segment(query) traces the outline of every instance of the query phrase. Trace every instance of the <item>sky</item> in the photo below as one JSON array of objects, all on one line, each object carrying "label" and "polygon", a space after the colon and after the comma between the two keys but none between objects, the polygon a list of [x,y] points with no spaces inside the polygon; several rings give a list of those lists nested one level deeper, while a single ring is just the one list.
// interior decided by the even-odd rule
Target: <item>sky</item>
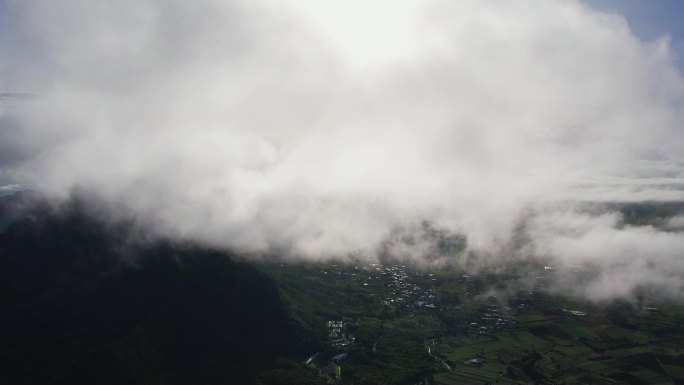
[{"label": "sky", "polygon": [[[597,299],[628,297],[643,285],[655,285],[670,298],[684,297],[684,220],[678,215],[657,226],[627,226],[611,203],[684,201],[684,83],[678,60],[678,37],[671,8],[648,12],[627,1],[614,13],[614,3],[593,7],[571,0],[475,1],[419,0],[288,0],[182,1],[178,0],[64,1],[33,0],[5,2],[0,20],[0,90],[30,92],[31,96],[0,94],[0,181],[5,192],[30,186],[59,201],[77,192],[94,196],[113,218],[132,215],[147,232],[255,254],[275,251],[284,258],[314,260],[387,255],[419,264],[466,263],[473,269],[529,258],[541,258],[556,266],[591,265],[600,272],[586,286],[560,280],[564,289],[578,290]],[[434,257],[436,245],[425,226],[467,238],[467,250],[459,257]]]},{"label": "sky", "polygon": [[682,20],[684,13],[684,3],[677,0],[658,0],[652,1],[630,0],[582,0],[587,4],[598,10],[616,13],[626,18],[634,34],[644,40],[653,40],[663,36],[670,36],[672,48],[675,53],[677,65],[680,70],[684,69],[684,24]]}]

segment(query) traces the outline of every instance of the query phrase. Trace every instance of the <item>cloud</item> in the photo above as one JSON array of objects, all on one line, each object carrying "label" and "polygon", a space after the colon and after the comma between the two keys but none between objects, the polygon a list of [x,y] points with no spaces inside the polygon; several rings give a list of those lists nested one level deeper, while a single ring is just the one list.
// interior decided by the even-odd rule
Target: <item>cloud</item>
[{"label": "cloud", "polygon": [[[41,97],[0,113],[2,140],[0,169],[11,168],[33,177],[36,189],[65,198],[75,186],[129,209],[157,233],[248,251],[277,250],[312,259],[338,257],[353,253],[378,254],[405,229],[420,229],[424,221],[442,232],[466,236],[468,253],[484,258],[505,258],[516,242],[517,225],[531,212],[566,202],[682,201],[684,194],[683,80],[673,64],[669,40],[639,41],[621,16],[597,12],[575,1],[344,1],[180,1],[128,0],[113,2],[75,0],[60,2],[35,0],[10,3],[0,35],[0,86],[6,89],[40,91]],[[609,215],[582,214],[579,218],[560,211],[549,229],[530,231],[532,248],[560,261],[604,258],[608,267],[618,258],[608,245],[624,251],[633,235],[639,239],[634,251],[657,245],[658,256],[680,271],[675,250],[681,250],[681,233],[661,233],[654,229],[620,228]],[[435,250],[421,241],[414,247],[391,247],[415,259]],[[630,269],[610,270],[638,276],[636,267],[649,259],[638,253],[624,260]],[[590,226],[581,236],[567,236],[577,226]],[[652,268],[649,277],[664,277],[670,272]],[[633,279],[624,290],[629,291],[642,280]]]},{"label": "cloud", "polygon": [[678,215],[673,217],[668,221],[667,226],[668,227],[674,229],[684,229],[684,215]]},{"label": "cloud", "polygon": [[9,184],[7,185],[0,185],[0,192],[9,192],[18,191],[22,189],[22,186],[21,186],[17,184]]},{"label": "cloud", "polygon": [[656,288],[662,297],[683,299],[684,287],[684,234],[675,232],[666,232],[649,225],[645,226],[625,226],[621,223],[623,218],[614,212],[593,215],[589,213],[571,210],[548,212],[537,216],[532,220],[531,235],[535,241],[536,253],[543,256],[551,256],[553,261],[558,267],[579,266],[589,269],[588,273],[596,275],[582,285],[577,285],[577,280],[584,277],[561,274],[556,285],[565,291],[570,290],[578,294],[587,295],[596,300],[606,300],[617,296],[630,298],[636,289]]}]

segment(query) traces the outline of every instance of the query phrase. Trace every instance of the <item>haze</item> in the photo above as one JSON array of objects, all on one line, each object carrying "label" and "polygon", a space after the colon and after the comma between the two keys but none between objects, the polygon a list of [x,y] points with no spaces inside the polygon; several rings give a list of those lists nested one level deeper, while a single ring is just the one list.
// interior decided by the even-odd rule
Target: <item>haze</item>
[{"label": "haze", "polygon": [[[8,3],[0,22],[0,89],[38,93],[31,101],[3,104],[0,119],[0,170],[23,185],[63,200],[76,189],[96,196],[117,215],[123,212],[136,214],[139,224],[153,233],[256,254],[276,250],[285,258],[325,259],[378,254],[402,232],[415,232],[425,223],[444,232],[465,235],[468,254],[485,263],[521,258],[548,258],[556,266],[595,264],[602,272],[580,289],[595,298],[627,296],[642,285],[656,285],[668,297],[683,298],[684,240],[681,215],[665,227],[625,225],[616,209],[582,210],[586,203],[644,202],[681,202],[684,198],[683,85],[667,37],[642,42],[621,16],[596,11],[577,1],[544,0],[496,1],[193,1],[124,0],[115,2],[75,0],[61,2],[34,0]],[[390,248],[397,258],[423,263],[432,246],[414,243]]]}]

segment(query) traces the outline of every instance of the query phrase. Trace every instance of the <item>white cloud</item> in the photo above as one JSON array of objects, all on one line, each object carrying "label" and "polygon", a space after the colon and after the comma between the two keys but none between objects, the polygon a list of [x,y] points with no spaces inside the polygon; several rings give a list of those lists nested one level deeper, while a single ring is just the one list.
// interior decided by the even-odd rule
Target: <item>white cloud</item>
[{"label": "white cloud", "polygon": [[[439,228],[466,234],[471,251],[485,256],[498,253],[511,241],[517,221],[528,210],[567,201],[603,201],[682,200],[682,171],[684,86],[673,64],[667,39],[645,43],[634,37],[623,18],[594,11],[575,1],[330,1],[167,1],[145,0],[109,2],[77,0],[59,2],[34,0],[10,5],[11,22],[0,28],[0,86],[41,91],[43,96],[26,108],[2,112],[2,141],[3,162],[34,176],[40,190],[65,197],[76,184],[135,211],[159,232],[246,250],[284,249],[311,258],[338,256],[354,251],[374,253],[397,228],[410,228],[427,220]],[[604,245],[623,248],[623,237],[639,234],[642,248],[654,241],[666,258],[676,258],[664,245],[680,248],[679,236],[614,227],[608,217],[562,218],[572,224],[584,220],[591,229],[579,239],[566,237],[564,231],[537,233],[541,247],[559,260],[613,255]],[[560,252],[565,241],[574,252]]]},{"label": "white cloud", "polygon": [[598,268],[599,274],[584,285],[579,285],[566,275],[559,283],[564,289],[587,295],[596,300],[610,299],[616,296],[629,297],[636,288],[657,287],[664,297],[683,299],[684,281],[684,232],[663,232],[651,226],[629,227],[620,226],[620,216],[613,214],[607,214],[595,216],[575,211],[546,213],[534,219],[531,232],[534,239],[538,254],[552,257],[561,266],[581,266]]}]

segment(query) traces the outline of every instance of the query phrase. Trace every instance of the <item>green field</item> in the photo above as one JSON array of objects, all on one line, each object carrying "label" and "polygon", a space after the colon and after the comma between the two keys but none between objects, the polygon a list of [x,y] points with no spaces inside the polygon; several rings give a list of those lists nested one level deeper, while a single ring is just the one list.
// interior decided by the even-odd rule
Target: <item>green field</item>
[{"label": "green field", "polygon": [[[444,269],[438,272],[412,270],[407,267],[359,262],[350,264],[329,264],[311,265],[263,263],[261,269],[274,278],[296,317],[319,338],[322,352],[318,368],[336,353],[347,352],[349,359],[340,364],[341,377],[332,381],[341,384],[536,384],[684,384],[684,329],[684,307],[673,304],[658,304],[643,310],[634,304],[614,303],[599,304],[527,289],[511,292],[508,283],[515,281],[515,277],[494,275],[472,276],[457,270]],[[343,348],[329,346],[325,324],[330,320],[342,320],[354,326],[348,335],[354,339],[353,344]],[[505,286],[508,292],[497,292]],[[577,315],[567,309],[583,312]]]}]

